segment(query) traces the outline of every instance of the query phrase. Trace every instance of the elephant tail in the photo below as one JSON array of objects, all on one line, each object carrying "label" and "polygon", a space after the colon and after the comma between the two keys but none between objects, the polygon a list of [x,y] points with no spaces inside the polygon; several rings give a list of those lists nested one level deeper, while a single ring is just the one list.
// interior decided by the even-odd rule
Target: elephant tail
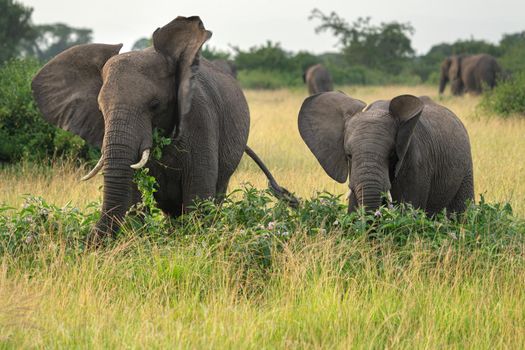
[{"label": "elephant tail", "polygon": [[297,198],[285,188],[280,186],[275,179],[269,170],[263,162],[255,152],[248,146],[246,145],[245,152],[259,167],[264,173],[268,179],[269,183],[269,187],[271,191],[277,199],[285,201],[290,207],[295,208],[299,206],[300,202],[298,198]]}]

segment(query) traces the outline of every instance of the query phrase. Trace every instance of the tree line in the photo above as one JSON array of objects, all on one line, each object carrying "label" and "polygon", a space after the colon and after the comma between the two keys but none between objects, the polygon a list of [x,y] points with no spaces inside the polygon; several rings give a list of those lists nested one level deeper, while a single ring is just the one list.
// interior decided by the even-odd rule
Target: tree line
[{"label": "tree line", "polygon": [[[336,84],[396,84],[437,83],[440,64],[445,57],[454,54],[466,54],[487,53],[497,57],[505,70],[512,73],[525,70],[525,31],[504,35],[498,44],[472,38],[451,43],[442,43],[434,45],[426,54],[416,55],[411,39],[415,31],[411,24],[394,21],[376,24],[370,17],[359,17],[351,23],[334,12],[324,13],[318,9],[312,9],[309,18],[313,22],[315,32],[331,32],[337,39],[336,51],[317,55],[307,51],[291,52],[282,47],[280,43],[271,41],[245,49],[233,46],[230,51],[218,50],[210,46],[204,46],[203,55],[210,59],[226,59],[234,62],[239,72],[239,79],[244,87],[261,88],[273,88],[298,85],[302,84],[302,74],[308,66],[318,63],[324,64],[331,73]],[[87,28],[75,28],[62,23],[35,25],[30,21],[33,9],[13,0],[0,0],[0,64],[13,58],[26,57],[34,57],[43,62],[48,60],[60,52],[74,45],[92,42],[92,30]],[[133,46],[134,50],[145,48],[151,44],[150,38],[139,38]]]}]

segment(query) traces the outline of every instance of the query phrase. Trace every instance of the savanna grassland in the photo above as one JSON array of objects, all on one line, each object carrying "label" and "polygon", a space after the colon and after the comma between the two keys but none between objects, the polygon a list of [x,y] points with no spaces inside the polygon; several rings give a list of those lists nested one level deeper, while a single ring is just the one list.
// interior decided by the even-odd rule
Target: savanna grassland
[{"label": "savanna grassland", "polygon": [[[67,236],[66,221],[38,228],[38,236],[27,236],[17,249],[3,249],[0,258],[0,348],[50,347],[55,348],[226,348],[249,349],[274,348],[525,348],[525,162],[525,118],[489,116],[477,108],[479,97],[445,97],[440,102],[456,113],[466,125],[472,145],[476,201],[483,195],[485,203],[510,203],[513,213],[499,214],[501,207],[495,204],[454,223],[416,219],[408,224],[398,217],[395,226],[383,222],[376,231],[395,233],[374,236],[374,229],[364,227],[351,234],[328,214],[315,224],[300,215],[313,215],[314,204],[297,216],[282,216],[271,209],[261,214],[254,208],[252,219],[264,215],[261,229],[269,232],[245,237],[250,228],[236,224],[204,225],[196,217],[183,224],[196,226],[195,230],[184,228],[184,234],[158,232],[146,235],[130,230],[107,247],[87,252]],[[307,93],[302,90],[246,91],[252,117],[249,145],[262,157],[280,183],[306,200],[321,191],[342,195],[348,188],[328,178],[302,141],[297,130],[297,113]],[[52,205],[78,207],[74,219],[97,212],[89,203],[101,200],[101,177],[89,182],[78,182],[87,169],[80,169],[67,162],[57,162],[51,167],[25,163],[0,169],[0,203],[4,202],[4,215],[14,215],[26,202],[24,194],[39,196]],[[438,98],[436,86],[342,87],[347,94],[368,102],[408,93]],[[229,185],[231,190],[250,184],[263,190],[267,180],[249,159],[244,159]],[[294,217],[293,231],[282,232],[259,252],[261,243],[279,223],[275,217]]]}]

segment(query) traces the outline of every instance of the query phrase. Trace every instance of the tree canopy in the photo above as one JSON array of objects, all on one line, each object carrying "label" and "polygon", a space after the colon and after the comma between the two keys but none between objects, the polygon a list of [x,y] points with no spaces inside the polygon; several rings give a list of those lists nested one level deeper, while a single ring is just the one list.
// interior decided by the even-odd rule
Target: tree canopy
[{"label": "tree canopy", "polygon": [[25,49],[27,54],[35,57],[43,61],[47,61],[61,52],[75,45],[90,43],[92,40],[92,29],[78,28],[71,27],[63,23],[56,23],[54,24],[47,24],[34,26],[34,30],[36,34],[36,38],[25,45]]},{"label": "tree canopy", "polygon": [[22,43],[25,41],[31,41],[35,39],[36,35],[31,23],[32,8],[23,5],[13,0],[0,0],[0,64],[19,55]]},{"label": "tree canopy", "polygon": [[370,17],[360,17],[351,24],[334,12],[327,15],[322,12],[318,9],[313,9],[309,18],[311,20],[318,20],[322,23],[315,28],[316,33],[327,31],[331,31],[338,40],[338,45],[342,47],[343,54],[345,55],[349,63],[360,65],[394,74],[399,74],[408,60],[413,57],[415,52],[411,45],[411,41],[410,36],[414,33],[414,29],[410,23],[401,23],[394,21],[377,25],[373,25]]}]

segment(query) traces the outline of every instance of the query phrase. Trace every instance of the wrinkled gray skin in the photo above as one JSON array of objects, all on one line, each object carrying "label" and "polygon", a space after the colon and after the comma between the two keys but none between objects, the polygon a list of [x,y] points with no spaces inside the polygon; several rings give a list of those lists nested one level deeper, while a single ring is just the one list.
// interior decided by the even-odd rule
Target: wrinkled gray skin
[{"label": "wrinkled gray skin", "polygon": [[364,111],[365,103],[339,92],[329,92],[311,96],[304,101],[299,114],[299,130],[303,139],[329,176],[342,184],[349,178],[349,212],[355,211],[357,207],[363,206],[368,210],[375,210],[385,202],[382,194],[390,191],[394,202],[406,202],[423,209],[431,216],[445,208],[449,212],[463,212],[466,208],[466,200],[473,199],[473,175],[470,145],[466,129],[458,118],[448,109],[435,103],[427,97],[418,97],[407,95],[399,96],[390,101],[376,101]]},{"label": "wrinkled gray skin", "polygon": [[246,147],[249,129],[249,112],[246,100],[236,80],[220,71],[208,61],[200,57],[200,47],[211,36],[198,17],[179,17],[153,33],[153,46],[144,50],[118,54],[121,45],[90,44],[77,46],[63,52],[43,67],[33,79],[32,88],[38,107],[49,122],[79,135],[92,144],[102,148],[104,176],[102,215],[94,230],[95,236],[114,233],[127,210],[141,198],[132,180],[133,170],[130,165],[138,162],[144,151],[152,147],[152,129],[161,128],[173,140],[171,145],[164,147],[160,161],[150,158],[146,166],[159,183],[159,189],[155,196],[161,209],[169,214],[177,216],[197,198],[221,197],[226,191],[229,179],[239,163]]},{"label": "wrinkled gray skin", "polygon": [[237,78],[237,69],[234,62],[229,60],[228,60],[216,59],[218,60],[213,60],[211,61],[218,69],[227,74],[229,74],[235,78]]},{"label": "wrinkled gray skin", "polygon": [[316,64],[308,68],[303,75],[303,81],[307,84],[309,93],[311,95],[322,92],[327,92],[333,90],[333,84],[331,76],[327,69],[320,64]]},{"label": "wrinkled gray skin", "polygon": [[441,95],[444,91],[447,83],[450,82],[451,88],[452,95],[461,95],[464,93],[481,94],[484,88],[492,89],[496,85],[498,77],[501,73],[501,69],[495,58],[487,54],[480,54],[476,55],[457,55],[446,58],[441,65],[441,71],[439,89]]}]

